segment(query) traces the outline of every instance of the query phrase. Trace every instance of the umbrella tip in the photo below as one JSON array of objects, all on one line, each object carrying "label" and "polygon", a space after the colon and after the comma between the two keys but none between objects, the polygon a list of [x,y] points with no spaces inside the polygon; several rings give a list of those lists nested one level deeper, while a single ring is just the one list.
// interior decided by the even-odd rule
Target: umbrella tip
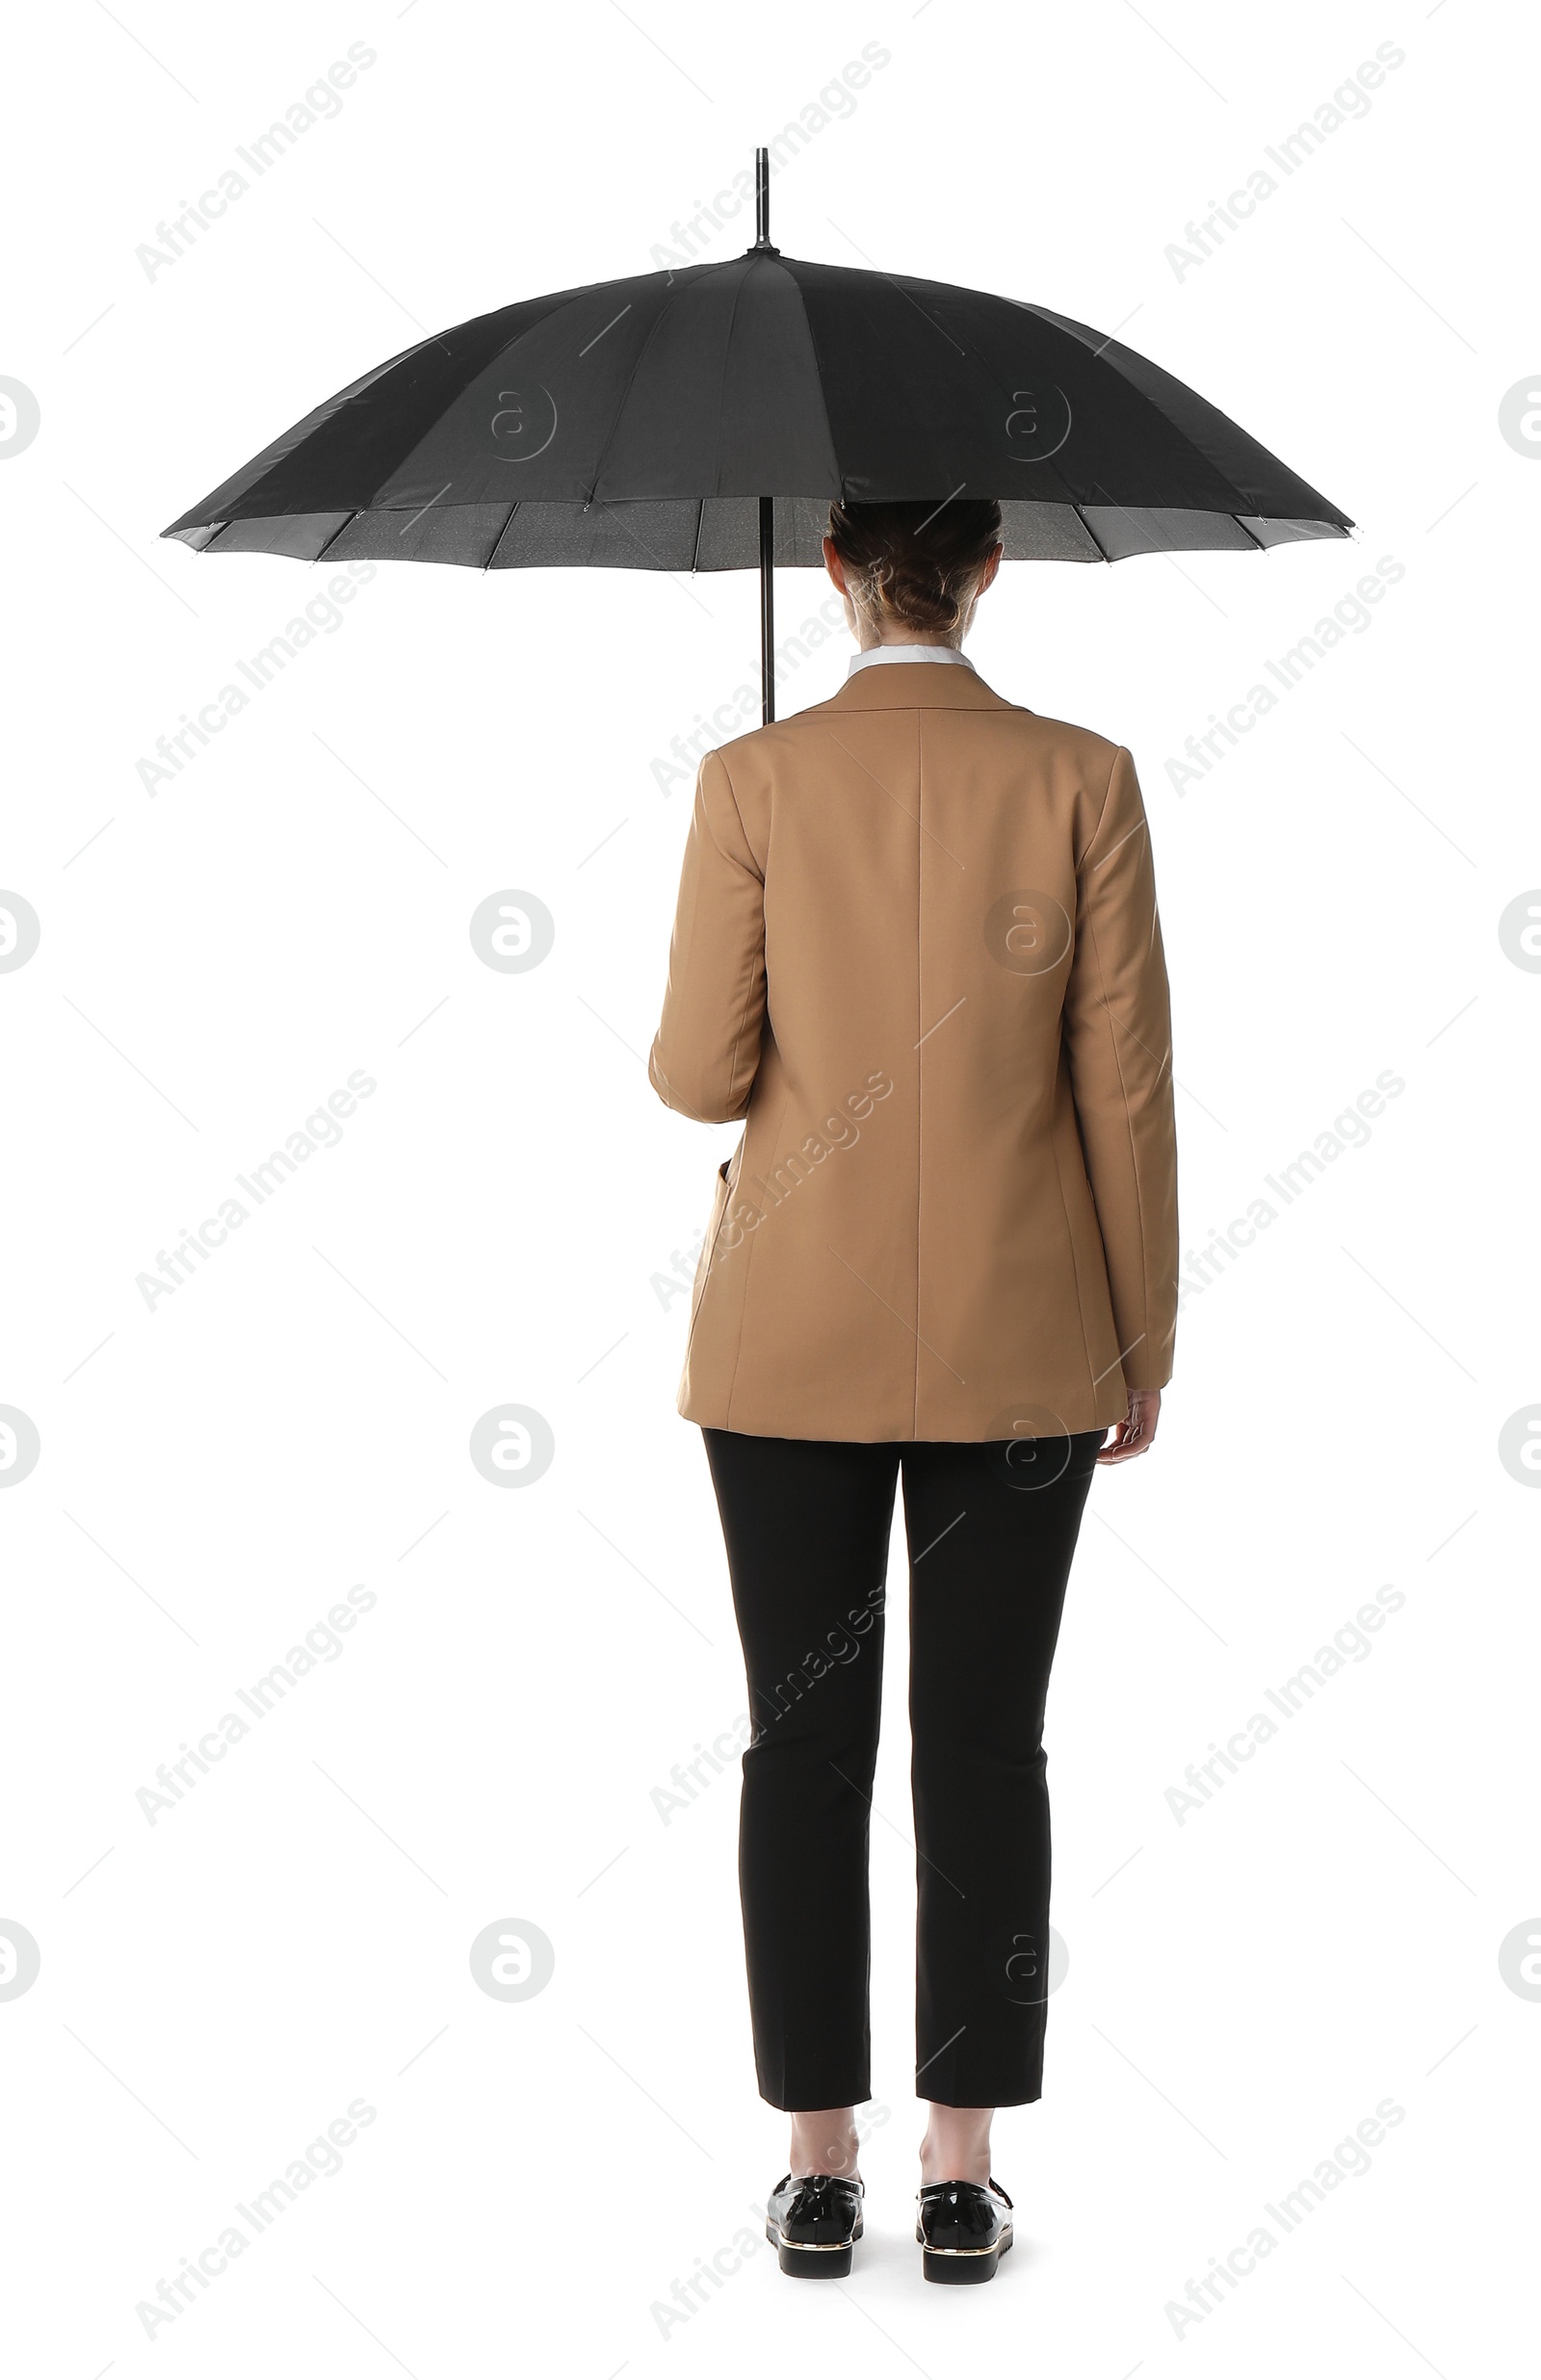
[{"label": "umbrella tip", "polygon": [[756,236],[752,248],[745,253],[760,252],[773,254],[781,252],[770,242],[769,234],[769,204],[770,154],[767,146],[756,147],[755,156]]}]

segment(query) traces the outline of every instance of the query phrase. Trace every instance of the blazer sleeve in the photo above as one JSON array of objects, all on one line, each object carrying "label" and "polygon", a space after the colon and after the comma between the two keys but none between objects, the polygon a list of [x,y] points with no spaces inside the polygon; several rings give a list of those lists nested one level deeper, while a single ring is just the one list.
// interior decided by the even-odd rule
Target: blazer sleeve
[{"label": "blazer sleeve", "polygon": [[700,764],[680,882],[663,1015],[649,1059],[649,1081],[666,1105],[700,1121],[730,1121],[744,1115],[759,1063],[766,1002],[764,878],[745,835],[724,764],[717,752],[708,752]]},{"label": "blazer sleeve", "polygon": [[1123,1375],[1130,1390],[1162,1388],[1170,1378],[1177,1306],[1178,1242],[1175,1122],[1171,1068],[1169,999],[1147,822],[1132,756],[1121,746],[1115,753],[1102,814],[1078,872],[1078,912],[1074,955],[1065,1000],[1064,1026],[1071,1080],[1087,1171],[1103,1240]]}]

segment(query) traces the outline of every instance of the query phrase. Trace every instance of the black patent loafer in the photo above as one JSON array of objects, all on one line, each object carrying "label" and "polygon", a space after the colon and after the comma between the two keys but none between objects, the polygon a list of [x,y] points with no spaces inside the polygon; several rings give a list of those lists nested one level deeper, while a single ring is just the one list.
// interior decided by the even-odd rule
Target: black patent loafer
[{"label": "black patent loafer", "polygon": [[813,2174],[794,2180],[789,2174],[772,2193],[768,2203],[766,2236],[777,2249],[781,2272],[796,2277],[841,2279],[851,2272],[852,2243],[863,2235],[861,2205],[865,2187],[860,2182],[823,2174]]},{"label": "black patent loafer", "polygon": [[964,2182],[944,2182],[924,2185],[919,2194],[916,2236],[923,2249],[924,2275],[927,2281],[945,2284],[983,2283],[994,2277],[1000,2259],[1014,2244],[1010,2199],[992,2179],[987,2187]]}]

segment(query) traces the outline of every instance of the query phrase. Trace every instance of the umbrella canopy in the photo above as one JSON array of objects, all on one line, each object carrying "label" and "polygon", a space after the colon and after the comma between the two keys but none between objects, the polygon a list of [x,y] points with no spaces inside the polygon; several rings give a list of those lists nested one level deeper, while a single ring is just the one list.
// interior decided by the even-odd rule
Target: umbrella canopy
[{"label": "umbrella canopy", "polygon": [[769,631],[770,567],[820,565],[829,502],[995,497],[1003,507],[1005,558],[1101,562],[1155,551],[1257,548],[1348,534],[1350,520],[1213,405],[1134,351],[1046,308],[949,284],[793,259],[769,243],[766,151],[760,151],[758,240],[742,257],[530,298],[414,344],[319,406],[162,533],[201,551],[448,562],[493,570],[553,564],[709,572],[762,566],[764,631]]}]

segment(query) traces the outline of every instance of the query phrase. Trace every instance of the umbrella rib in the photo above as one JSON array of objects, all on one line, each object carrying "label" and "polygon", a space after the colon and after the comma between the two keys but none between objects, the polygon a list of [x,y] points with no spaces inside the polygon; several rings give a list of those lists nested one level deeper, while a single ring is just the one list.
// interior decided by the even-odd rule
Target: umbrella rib
[{"label": "umbrella rib", "polygon": [[[718,393],[719,413],[726,415],[724,398],[740,302],[747,280],[747,273],[742,273],[734,285],[725,336],[722,345]],[[719,439],[718,446],[713,492],[720,494],[721,465],[721,447]]]},{"label": "umbrella rib", "polygon": [[[1084,350],[1087,349],[1092,333],[1088,327],[1073,324],[1066,318],[1054,316],[1045,308],[1018,300],[1009,301],[1070,337]],[[1114,374],[1133,397],[1163,422],[1168,420],[1161,401],[1140,387],[1116,361],[1107,358],[1106,368]],[[1198,453],[1222,484],[1230,488],[1233,495],[1246,501],[1246,491],[1238,485],[1227,471],[1202,452],[1194,435],[1185,430],[1178,432],[1189,448]],[[1095,361],[1103,361],[1106,350],[1114,343],[1110,335],[1090,351]],[[1136,363],[1147,360],[1126,350]],[[1198,392],[1188,389],[1188,396],[1197,396]],[[1225,510],[1225,508],[1200,508],[1200,510]],[[1201,405],[1208,402],[1200,397]],[[1243,439],[1248,434],[1241,431]],[[1229,427],[1239,429],[1234,423]]]},{"label": "umbrella rib", "polygon": [[[342,417],[342,406],[356,405],[367,394],[374,403],[385,395],[392,377],[405,370],[429,348],[442,348],[448,332],[429,334],[385,361],[317,410],[325,417],[309,433],[313,437]],[[569,293],[551,293],[547,315],[535,315],[519,332],[515,338],[498,349],[484,362],[494,362],[530,330],[543,323],[564,297],[574,301],[586,293],[576,291]],[[452,394],[418,434],[418,440],[436,430],[458,398]],[[279,464],[275,458],[261,475],[231,501],[243,501],[256,494]],[[362,511],[371,511],[395,474],[396,465],[392,466],[381,480],[372,484],[370,497]],[[476,323],[494,319],[490,316],[475,318]],[[458,325],[452,328],[468,329],[473,325]],[[534,305],[543,302],[538,299],[530,302]],[[515,309],[497,309],[501,313]]]},{"label": "umbrella rib", "polygon": [[[651,347],[661,328],[665,315],[674,301],[676,275],[671,270],[666,276],[666,285],[656,314],[617,398],[610,427],[595,461],[589,494],[591,501],[598,486],[608,454],[618,431],[623,413]],[[714,275],[743,264],[743,258],[723,258],[718,264],[687,269]],[[730,324],[736,315],[739,293],[736,289]]]},{"label": "umbrella rib", "polygon": [[[621,411],[672,297],[673,274],[668,274],[666,277],[669,285],[629,375],[602,451],[596,461],[593,483],[590,488],[590,502],[603,466],[604,456],[613,440]],[[494,360],[500,363],[516,348],[529,330],[547,327],[561,314],[591,294],[590,289],[587,287],[568,292],[564,305],[556,305],[520,330],[517,337],[499,350]],[[483,568],[486,571],[492,567],[521,500],[516,500]],[[715,273],[726,269],[733,260],[725,258],[717,265],[702,268],[703,272]],[[637,276],[639,281],[657,280],[659,275]]]},{"label": "umbrella rib", "polygon": [[1240,514],[1232,513],[1231,516],[1238,526],[1241,528],[1245,536],[1249,539],[1254,550],[1267,550],[1264,540],[1256,536],[1247,526],[1246,520]]},{"label": "umbrella rib", "polygon": [[596,491],[610,448],[614,441],[626,405],[650,348],[658,334],[665,315],[673,300],[672,276],[670,284],[662,295],[662,301],[627,376],[623,390],[619,394],[612,420],[601,449],[595,459],[592,479],[589,485],[589,500]]},{"label": "umbrella rib", "polygon": [[807,306],[806,294],[797,276],[792,275],[797,290],[810,348],[815,357],[818,392],[823,418],[824,432],[829,458],[832,466],[838,500],[843,500],[845,492],[845,475],[829,412],[829,396],[823,378],[819,344]]},{"label": "umbrella rib", "polygon": [[804,287],[791,266],[798,260],[783,258],[782,264],[797,292],[804,328],[815,368],[815,382],[823,414],[824,438],[835,488],[835,501],[844,500],[845,478],[829,414],[829,401],[823,371],[823,358],[814,326],[808,310]]},{"label": "umbrella rib", "polygon": [[689,566],[690,574],[695,575],[702,529],[704,522],[704,507],[706,498],[698,500],[696,524],[692,555]]},{"label": "umbrella rib", "polygon": [[1100,559],[1107,563],[1112,559],[1103,544],[1079,503],[1073,503],[1072,508],[1078,519],[1096,548]]},{"label": "umbrella rib", "polygon": [[520,506],[520,500],[515,500],[510,507],[509,514],[499,531],[493,546],[483,567],[483,574],[492,567],[503,541]]},{"label": "umbrella rib", "polygon": [[319,562],[329,550],[343,533],[360,515],[356,510],[348,513],[335,531],[328,536],[311,559],[312,564]]},{"label": "umbrella rib", "polygon": [[[512,337],[502,341],[490,355],[483,357],[483,369],[502,364],[528,335],[538,329],[544,329],[590,294],[588,285],[566,292],[549,293],[549,301],[541,312],[532,314]],[[463,387],[447,397],[443,405],[419,437],[431,435],[439,429],[465,392]],[[448,333],[433,334],[418,344],[420,348],[404,352],[403,356],[396,359],[398,363],[406,362],[425,346],[442,343]],[[398,461],[374,490],[372,501],[379,496],[390,484],[400,466]],[[495,309],[496,313],[517,309]],[[537,306],[542,301],[537,300],[532,302]],[[504,533],[499,531],[499,543]]]}]

